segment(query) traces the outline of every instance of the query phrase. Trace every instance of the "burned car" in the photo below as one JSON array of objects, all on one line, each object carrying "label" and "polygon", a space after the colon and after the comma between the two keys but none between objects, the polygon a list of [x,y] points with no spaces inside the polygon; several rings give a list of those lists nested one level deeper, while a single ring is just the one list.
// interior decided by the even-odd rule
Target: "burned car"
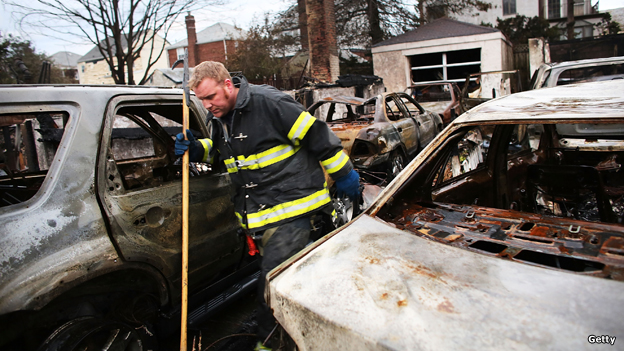
[{"label": "burned car", "polygon": [[438,114],[425,110],[408,95],[400,93],[386,93],[367,99],[341,96],[325,98],[315,103],[308,108],[309,112],[317,118],[326,122],[332,130],[341,140],[344,148],[356,168],[364,178],[374,183],[384,183],[394,178],[415,155],[427,145],[442,129],[442,120]]},{"label": "burned car", "polygon": [[495,98],[523,91],[519,70],[507,70],[503,71],[494,71],[474,73],[467,75],[462,89],[460,102],[462,106],[463,111],[467,111],[476,106],[494,98]]},{"label": "burned car", "polygon": [[449,81],[440,81],[438,82],[431,82],[414,84],[408,87],[405,92],[412,96],[418,104],[427,110],[439,113],[445,126],[464,112],[461,103],[461,91],[455,82]]},{"label": "burned car", "polygon": [[[181,210],[182,194],[181,167],[174,153],[174,135],[182,129],[182,90],[144,87],[104,86],[0,86],[0,139],[3,149],[0,167],[0,350],[58,350],[87,348],[147,350],[154,349],[157,317],[178,326],[181,289]],[[198,301],[209,299],[207,288],[212,282],[241,273],[247,265],[244,237],[238,234],[239,225],[231,201],[233,187],[226,170],[206,164],[194,164],[191,170],[189,204],[189,323],[193,323]],[[197,137],[207,136],[206,111],[193,95],[190,107],[190,128]]]},{"label": "burned car", "polygon": [[624,79],[624,56],[614,57],[600,58],[541,64],[533,74],[530,84],[530,89],[536,89],[577,83],[618,79]]},{"label": "burned car", "polygon": [[624,321],[624,140],[624,81],[606,81],[527,91],[486,102],[457,118],[384,190],[370,208],[347,225],[331,233],[269,273],[265,296],[280,324],[301,350],[339,349],[344,350],[547,350],[593,350],[597,339],[619,344]]}]

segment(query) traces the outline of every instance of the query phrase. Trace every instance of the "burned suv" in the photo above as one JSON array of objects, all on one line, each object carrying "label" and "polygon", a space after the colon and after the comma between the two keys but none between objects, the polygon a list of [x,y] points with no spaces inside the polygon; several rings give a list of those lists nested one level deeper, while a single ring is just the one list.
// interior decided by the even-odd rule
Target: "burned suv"
[{"label": "burned suv", "polygon": [[[157,316],[175,318],[181,296],[181,169],[175,156],[173,135],[181,131],[182,107],[182,90],[143,87],[45,86],[0,87],[0,117],[2,153],[0,163],[0,344],[2,350],[58,350],[83,345],[138,350],[150,349]],[[189,293],[196,297],[210,283],[244,267],[245,248],[231,200],[233,190],[227,173],[206,164],[194,164],[191,170],[189,204]],[[206,111],[193,96],[190,108],[190,126],[196,136],[207,136]]]}]

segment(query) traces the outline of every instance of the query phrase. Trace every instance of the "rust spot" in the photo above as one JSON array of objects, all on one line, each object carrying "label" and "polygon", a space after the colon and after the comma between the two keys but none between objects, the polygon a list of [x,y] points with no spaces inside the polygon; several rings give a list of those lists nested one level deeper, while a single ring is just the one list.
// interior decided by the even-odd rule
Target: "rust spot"
[{"label": "rust spot", "polygon": [[442,302],[437,306],[437,310],[441,312],[452,313],[454,313],[454,307],[450,301],[447,301],[449,300],[445,298],[443,302]]},{"label": "rust spot", "polygon": [[569,254],[571,251],[567,248],[566,247],[561,245],[561,246],[558,247],[558,248],[562,253]]},{"label": "rust spot", "polygon": [[388,297],[388,293],[384,293],[381,295],[381,299],[386,300]]},{"label": "rust spot", "polygon": [[407,306],[407,300],[400,300],[397,302],[397,306],[400,307]]},{"label": "rust spot", "polygon": [[550,228],[541,226],[535,226],[531,231],[531,235],[543,237],[552,237],[555,235]]},{"label": "rust spot", "polygon": [[368,256],[368,257],[365,258],[370,262],[368,263],[374,264],[378,264],[380,260],[377,258]]}]

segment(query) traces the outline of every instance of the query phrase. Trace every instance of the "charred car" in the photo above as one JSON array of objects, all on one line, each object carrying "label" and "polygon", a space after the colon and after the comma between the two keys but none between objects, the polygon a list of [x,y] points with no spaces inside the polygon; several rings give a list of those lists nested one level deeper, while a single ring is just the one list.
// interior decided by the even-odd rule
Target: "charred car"
[{"label": "charred car", "polygon": [[[174,153],[174,135],[182,129],[182,90],[143,87],[101,86],[6,86],[0,88],[0,117],[2,153],[0,178],[0,350],[36,350],[96,349],[143,350],[154,349],[156,326],[166,319],[178,326],[181,289],[181,167]],[[244,237],[238,234],[239,225],[231,201],[233,187],[225,170],[206,164],[194,164],[191,170],[189,202],[189,323],[201,315],[202,303],[214,295],[209,285],[245,271],[247,264]],[[190,128],[197,137],[207,136],[206,111],[193,95],[190,107]]]},{"label": "charred car", "polygon": [[309,112],[317,118],[326,122],[332,130],[341,140],[344,148],[360,175],[374,183],[385,183],[395,177],[414,156],[418,154],[442,129],[443,123],[439,114],[424,110],[409,94],[400,93],[385,93],[369,99],[341,96],[324,98],[308,108]]},{"label": "charred car", "polygon": [[615,57],[588,59],[583,60],[541,64],[533,74],[530,85],[530,89],[536,89],[555,86],[586,82],[619,79],[624,79],[624,56]]},{"label": "charred car", "polygon": [[340,349],[345,350],[537,350],[593,350],[596,339],[617,343],[624,326],[624,123],[624,81],[604,81],[522,92],[486,102],[457,118],[384,190],[370,208],[347,225],[326,236],[268,274],[265,296],[280,324],[302,350]]},{"label": "charred car", "polygon": [[439,82],[431,82],[415,84],[407,88],[405,92],[412,96],[418,104],[427,110],[439,113],[445,126],[464,112],[461,102],[461,91],[455,82],[449,81],[441,81]]},{"label": "charred car", "polygon": [[474,73],[467,75],[462,89],[460,102],[462,106],[463,111],[467,111],[476,106],[494,98],[508,95],[519,92],[523,90],[521,82],[520,74],[518,70],[507,70],[505,71],[494,71]]}]

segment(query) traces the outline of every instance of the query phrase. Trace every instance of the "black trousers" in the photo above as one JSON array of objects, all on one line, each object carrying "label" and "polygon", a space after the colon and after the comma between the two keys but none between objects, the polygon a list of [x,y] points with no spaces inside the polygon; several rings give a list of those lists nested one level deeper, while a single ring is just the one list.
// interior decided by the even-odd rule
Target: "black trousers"
[{"label": "black trousers", "polygon": [[275,320],[271,311],[264,298],[264,292],[267,273],[304,248],[309,240],[311,230],[310,217],[303,217],[281,225],[276,228],[272,228],[265,231],[265,235],[272,233],[268,240],[263,239],[261,245],[263,253],[260,264],[261,268],[261,274],[258,289],[257,299],[259,304],[257,316],[258,326],[258,336],[263,341],[267,338],[275,325]]}]

